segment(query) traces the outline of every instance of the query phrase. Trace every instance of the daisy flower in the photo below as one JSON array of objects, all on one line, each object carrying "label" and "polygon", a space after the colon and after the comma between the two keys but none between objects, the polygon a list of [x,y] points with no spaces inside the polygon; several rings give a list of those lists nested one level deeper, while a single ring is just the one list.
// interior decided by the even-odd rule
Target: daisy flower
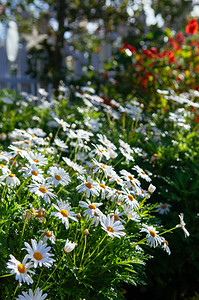
[{"label": "daisy flower", "polygon": [[7,268],[11,270],[11,274],[16,274],[15,279],[19,281],[19,283],[24,282],[25,284],[25,281],[28,285],[33,283],[33,281],[29,274],[28,273],[34,274],[34,272],[29,269],[33,267],[33,266],[31,262],[28,262],[27,264],[27,257],[24,257],[23,261],[21,262],[17,260],[14,256],[10,254],[10,258],[8,262],[7,263]]},{"label": "daisy flower", "polygon": [[87,199],[87,202],[83,201],[80,201],[79,203],[80,207],[88,208],[84,211],[84,215],[88,215],[89,219],[90,218],[94,216],[94,212],[95,213],[98,215],[102,214],[101,213],[101,211],[97,208],[103,204],[104,203],[91,203],[89,199]]},{"label": "daisy flower", "polygon": [[138,202],[131,193],[132,192],[127,189],[123,189],[122,191],[123,197],[123,199],[127,205],[129,205],[132,209],[136,210],[139,209],[139,204]]},{"label": "daisy flower", "polygon": [[67,130],[68,127],[69,129],[70,125],[62,119],[57,118],[59,117],[54,117],[54,119],[58,124],[60,126],[64,129],[62,130],[65,131]]},{"label": "daisy flower", "polygon": [[113,238],[114,236],[118,238],[125,235],[126,233],[121,230],[123,230],[125,229],[123,225],[122,225],[120,221],[115,221],[114,218],[109,215],[107,217],[105,216],[102,217],[100,221],[102,226],[102,229],[107,232],[110,237]]},{"label": "daisy flower", "polygon": [[125,214],[123,213],[125,212],[120,212],[118,208],[116,210],[109,213],[110,217],[115,219],[113,220],[116,221],[120,221],[124,223],[127,223],[120,217]]},{"label": "daisy flower", "polygon": [[56,238],[54,233],[53,232],[48,230],[45,230],[41,233],[43,233],[43,243],[47,243],[48,240],[50,240],[54,245],[55,243]]},{"label": "daisy flower", "polygon": [[63,157],[64,162],[68,165],[68,167],[72,168],[73,170],[80,174],[84,174],[86,172],[85,168],[81,166],[76,163],[75,163],[68,158],[67,157]]},{"label": "daisy flower", "polygon": [[54,185],[56,188],[58,184],[60,184],[64,186],[68,184],[70,181],[70,176],[66,173],[64,169],[56,167],[50,167],[48,170],[48,174],[52,176],[46,179],[48,183],[54,184]]},{"label": "daisy flower", "polygon": [[41,183],[34,182],[33,184],[29,185],[29,190],[31,193],[35,193],[36,195],[41,197],[43,198],[45,202],[50,203],[50,198],[57,198],[57,196],[51,192],[52,190],[51,185],[48,183],[43,182]]},{"label": "daisy flower", "polygon": [[124,204],[123,206],[122,204],[122,207],[124,211],[124,212],[129,220],[135,221],[136,222],[140,222],[140,216],[136,213],[138,212],[133,211],[132,207],[128,205]]},{"label": "daisy flower", "polygon": [[34,294],[33,292],[30,288],[29,291],[28,295],[26,292],[22,291],[22,295],[21,296],[20,294],[16,300],[42,300],[46,299],[47,295],[48,294],[43,294],[42,296],[42,290],[39,290],[39,287],[38,287],[35,292]]},{"label": "daisy flower", "polygon": [[170,210],[171,205],[166,203],[160,203],[157,209],[156,210],[158,213],[164,215],[162,214],[167,214]]},{"label": "daisy flower", "polygon": [[68,147],[65,142],[64,142],[58,138],[55,138],[54,141],[55,145],[57,145],[60,149],[62,151],[68,148]]},{"label": "daisy flower", "polygon": [[15,176],[15,174],[10,173],[6,178],[6,184],[9,186],[14,186],[14,187],[19,185],[20,184],[20,180]]},{"label": "daisy flower", "polygon": [[77,215],[73,212],[69,210],[71,210],[71,206],[65,201],[60,200],[57,200],[57,205],[53,204],[54,208],[59,211],[58,212],[54,212],[50,214],[56,217],[57,217],[62,220],[62,222],[65,226],[67,230],[69,227],[69,219],[71,219],[77,222],[77,219],[73,216]]},{"label": "daisy flower", "polygon": [[7,166],[2,164],[0,164],[0,169],[2,173],[2,175],[8,175],[10,172],[11,174],[11,172]]},{"label": "daisy flower", "polygon": [[137,171],[138,175],[139,176],[144,179],[148,182],[152,181],[151,180],[149,176],[138,166],[137,165],[132,168],[132,169]]},{"label": "daisy flower", "polygon": [[106,186],[104,181],[100,181],[98,184],[98,189],[100,193],[101,191],[101,197],[103,200],[106,196],[111,190],[111,188],[107,186]]},{"label": "daisy flower", "polygon": [[67,239],[64,247],[64,252],[67,254],[74,250],[74,249],[77,244],[78,243],[74,243],[70,241]]},{"label": "daisy flower", "polygon": [[145,224],[143,224],[143,230],[142,228],[141,232],[147,232],[146,239],[147,237],[147,243],[151,246],[149,247],[154,247],[154,248],[161,244],[164,240],[164,238],[159,236],[158,233],[158,232],[153,226],[149,226]]},{"label": "daisy flower", "polygon": [[29,159],[30,164],[34,164],[38,165],[43,166],[48,163],[47,159],[43,155],[39,153],[37,154],[38,153],[29,152],[27,156],[28,161]]},{"label": "daisy flower", "polygon": [[125,182],[126,185],[128,189],[132,189],[135,192],[140,194],[141,191],[140,186],[141,184],[139,180],[134,178],[134,175],[133,175],[129,172],[123,169],[123,170],[120,171],[121,177]]},{"label": "daisy flower", "polygon": [[75,188],[79,191],[77,192],[86,192],[86,196],[88,199],[91,195],[94,196],[96,195],[97,196],[99,195],[98,190],[98,185],[96,181],[92,180],[91,176],[88,176],[87,179],[85,177],[81,176],[77,177],[83,182]]},{"label": "daisy flower", "polygon": [[35,239],[31,239],[31,246],[26,242],[23,244],[27,247],[22,249],[23,250],[25,250],[29,253],[27,254],[26,254],[25,258],[29,258],[33,263],[34,264],[34,268],[37,268],[38,264],[41,267],[43,265],[48,268],[51,267],[54,261],[54,259],[50,258],[55,255],[47,252],[50,251],[51,247],[49,246],[47,246],[47,244],[40,240],[37,244],[37,242]]},{"label": "daisy flower", "polygon": [[27,154],[27,151],[20,149],[12,145],[11,144],[8,148],[12,150],[11,152],[10,152],[12,156],[20,155],[22,158],[25,158]]},{"label": "daisy flower", "polygon": [[98,139],[100,143],[104,145],[104,146],[113,150],[116,150],[116,146],[111,142],[108,140],[106,136],[101,134],[97,134]]},{"label": "daisy flower", "polygon": [[179,216],[180,220],[180,224],[176,225],[176,227],[180,228],[184,231],[185,237],[189,237],[189,235],[190,235],[188,231],[185,227],[186,223],[184,221],[184,215],[182,212]]},{"label": "daisy flower", "polygon": [[107,178],[107,177],[113,169],[112,167],[100,162],[98,162],[94,157],[92,160],[95,166],[94,174],[95,173],[99,172],[97,171],[103,172],[106,178]]},{"label": "daisy flower", "polygon": [[163,242],[162,249],[168,253],[169,256],[171,253],[169,246],[169,244],[167,240],[164,240]]},{"label": "daisy flower", "polygon": [[33,181],[43,182],[44,181],[43,172],[39,167],[34,164],[30,165],[27,165],[23,167],[19,170],[19,172],[23,172],[23,177],[28,178],[26,177],[30,177],[34,180]]},{"label": "daisy flower", "polygon": [[91,145],[93,145],[95,149],[91,151],[94,153],[97,155],[98,155],[100,161],[101,161],[103,156],[108,160],[110,159],[110,154],[106,147],[102,146],[104,145],[95,144],[97,145],[93,144]]}]

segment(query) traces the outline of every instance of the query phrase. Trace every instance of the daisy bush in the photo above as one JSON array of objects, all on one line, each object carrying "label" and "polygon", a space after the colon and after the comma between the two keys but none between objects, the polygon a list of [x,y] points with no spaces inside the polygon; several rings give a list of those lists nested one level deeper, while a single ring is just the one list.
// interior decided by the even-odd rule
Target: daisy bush
[{"label": "daisy bush", "polygon": [[[11,95],[12,104],[2,100],[3,113],[10,105],[24,113],[24,122],[15,123],[17,119],[10,122],[10,130],[6,131],[7,122],[4,127],[0,157],[1,221],[0,241],[1,263],[1,294],[4,299],[40,299],[50,298],[59,299],[123,299],[122,288],[125,284],[130,285],[144,284],[145,264],[158,252],[170,258],[181,245],[170,248],[171,232],[186,241],[190,234],[186,211],[175,208],[175,214],[171,222],[161,222],[161,217],[173,210],[171,200],[161,196],[168,191],[157,180],[162,174],[161,163],[164,151],[172,151],[164,148],[164,138],[169,140],[180,129],[180,140],[196,123],[190,124],[195,111],[186,110],[178,110],[163,116],[158,114],[146,115],[143,105],[133,100],[122,105],[114,100],[106,105],[90,86],[75,92],[77,104],[68,102],[67,94],[60,94],[58,100],[53,99],[50,103],[41,97],[36,99],[28,95],[22,95],[23,99],[20,103]],[[33,101],[38,101],[33,110],[35,114],[30,121],[25,108]],[[158,129],[162,118],[167,118],[167,128]],[[186,96],[186,101],[191,101],[191,106],[197,110],[197,104]],[[189,149],[194,158],[195,149]],[[37,121],[37,126],[33,127],[32,121]],[[199,127],[194,127],[196,135]],[[171,144],[176,146],[176,140]],[[170,133],[166,132],[170,127]],[[151,155],[152,150],[156,151]]]}]

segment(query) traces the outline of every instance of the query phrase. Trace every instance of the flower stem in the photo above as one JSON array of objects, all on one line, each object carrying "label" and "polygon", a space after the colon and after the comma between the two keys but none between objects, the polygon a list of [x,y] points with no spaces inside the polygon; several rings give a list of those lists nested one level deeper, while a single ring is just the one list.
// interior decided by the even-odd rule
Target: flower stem
[{"label": "flower stem", "polygon": [[41,288],[42,290],[46,284],[53,275],[58,268],[62,261],[65,255],[65,253],[64,253],[61,259],[54,270],[53,271],[44,283]]}]

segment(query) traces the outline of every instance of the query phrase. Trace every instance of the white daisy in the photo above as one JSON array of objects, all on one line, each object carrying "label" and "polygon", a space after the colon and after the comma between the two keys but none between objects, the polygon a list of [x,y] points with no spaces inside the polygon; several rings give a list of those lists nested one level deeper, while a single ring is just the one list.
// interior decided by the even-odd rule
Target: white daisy
[{"label": "white daisy", "polygon": [[160,203],[157,209],[156,210],[158,213],[164,215],[162,214],[167,214],[170,210],[171,205],[166,203]]},{"label": "white daisy", "polygon": [[101,134],[97,134],[98,139],[100,143],[104,145],[104,146],[113,150],[116,150],[116,146],[111,142],[110,143],[110,139],[109,141],[106,136]]},{"label": "white daisy", "polygon": [[23,167],[19,170],[19,172],[23,172],[23,177],[28,178],[26,177],[30,177],[34,180],[33,181],[43,182],[44,181],[43,172],[37,165],[33,164],[31,165],[27,165]]},{"label": "white daisy", "polygon": [[65,142],[64,142],[58,138],[56,138],[55,137],[54,142],[60,149],[62,151],[68,148],[68,147]]},{"label": "white daisy", "polygon": [[7,166],[3,164],[0,164],[0,169],[2,173],[2,175],[8,175],[10,172],[11,174],[11,172]]},{"label": "white daisy", "polygon": [[130,206],[126,204],[122,205],[124,212],[129,220],[135,221],[136,222],[140,222],[140,217],[137,213],[137,212],[134,211],[131,206]]},{"label": "white daisy", "polygon": [[59,117],[54,117],[55,120],[58,124],[60,126],[64,129],[62,130],[65,131],[67,130],[68,127],[69,129],[70,125],[62,119],[57,118]]},{"label": "white daisy", "polygon": [[115,221],[114,218],[110,217],[110,215],[106,216],[108,217],[104,216],[102,217],[100,221],[102,226],[102,229],[107,232],[110,237],[113,238],[114,236],[118,238],[125,235],[126,233],[121,230],[123,230],[125,229],[123,225],[122,225],[120,221]]},{"label": "white daisy", "polygon": [[27,257],[24,257],[23,261],[21,262],[16,259],[13,255],[10,255],[10,258],[7,264],[7,268],[11,270],[11,274],[16,274],[15,279],[19,281],[19,283],[24,282],[25,284],[25,281],[28,285],[33,283],[33,281],[32,279],[28,273],[33,274],[35,273],[29,269],[33,267],[33,266],[31,262],[28,262],[27,264]]},{"label": "white daisy", "polygon": [[38,196],[42,197],[45,201],[46,202],[50,203],[50,198],[57,198],[57,196],[51,192],[52,190],[51,185],[48,183],[43,182],[41,183],[34,182],[33,184],[29,185],[29,190],[31,193],[35,193]]},{"label": "white daisy", "polygon": [[142,228],[141,232],[147,232],[146,239],[147,237],[147,243],[151,246],[149,247],[154,247],[154,248],[158,246],[159,245],[161,245],[164,240],[164,238],[158,235],[158,231],[152,226],[149,226],[145,224],[143,224],[143,230]]},{"label": "white daisy", "polygon": [[149,176],[142,170],[144,169],[142,169],[138,166],[137,165],[132,168],[132,169],[137,171],[138,175],[139,176],[144,179],[148,182],[152,181],[151,180]]},{"label": "white daisy", "polygon": [[98,189],[100,193],[101,191],[101,197],[103,200],[106,196],[106,195],[110,193],[111,189],[111,188],[106,185],[104,181],[100,181],[98,184]]},{"label": "white daisy", "polygon": [[113,172],[113,168],[112,167],[100,162],[98,162],[94,157],[92,160],[95,166],[95,168],[94,173],[99,172],[97,171],[103,172],[106,178],[107,178],[107,177],[111,172],[112,170]]},{"label": "white daisy", "polygon": [[32,247],[26,242],[24,243],[26,247],[21,250],[26,250],[28,253],[25,257],[30,259],[33,263],[34,264],[34,268],[37,268],[38,264],[41,267],[43,265],[48,268],[51,267],[54,261],[54,259],[50,258],[55,255],[47,252],[50,251],[51,247],[49,246],[47,246],[47,244],[40,240],[37,244],[37,242],[35,239],[31,239],[31,243]]},{"label": "white daisy", "polygon": [[15,174],[10,173],[6,178],[6,184],[9,186],[14,186],[14,187],[19,185],[20,184],[20,180],[15,176]]},{"label": "white daisy", "polygon": [[120,217],[125,214],[123,213],[125,212],[120,212],[118,208],[116,210],[109,213],[110,217],[115,219],[113,220],[115,221],[119,221],[125,223],[127,223]]},{"label": "white daisy", "polygon": [[42,154],[38,153],[29,152],[27,156],[28,161],[29,159],[30,164],[34,164],[38,165],[43,166],[48,163],[47,159]]},{"label": "white daisy", "polygon": [[67,254],[74,250],[74,249],[77,244],[78,243],[74,243],[70,241],[67,239],[64,247],[64,252]]},{"label": "white daisy", "polygon": [[190,235],[188,231],[185,227],[186,223],[184,221],[184,215],[182,212],[179,216],[180,220],[180,224],[176,225],[176,227],[180,228],[184,231],[185,237],[189,237],[189,235]]},{"label": "white daisy", "polygon": [[136,193],[140,194],[141,191],[140,186],[141,184],[139,180],[134,178],[134,175],[133,175],[129,172],[123,169],[123,170],[120,171],[121,177],[125,182],[126,185],[128,189],[131,189]]},{"label": "white daisy", "polygon": [[69,219],[71,219],[77,222],[77,219],[73,216],[77,215],[73,212],[69,210],[71,210],[71,206],[65,201],[60,200],[57,200],[57,205],[53,204],[54,208],[59,211],[58,212],[54,212],[50,214],[61,219],[63,224],[65,224],[66,229],[70,228],[69,227]]},{"label": "white daisy", "polygon": [[86,192],[86,196],[88,199],[91,195],[94,196],[96,195],[97,196],[99,195],[98,188],[98,183],[93,180],[92,180],[91,176],[89,176],[86,178],[80,175],[78,178],[79,179],[83,182],[75,188],[79,191],[77,192]]},{"label": "white daisy", "polygon": [[35,292],[34,294],[33,292],[30,288],[29,291],[28,295],[26,292],[22,291],[22,295],[21,296],[20,294],[16,300],[42,300],[46,299],[47,295],[48,294],[43,294],[42,296],[42,290],[39,290],[39,287],[38,287]]},{"label": "white daisy", "polygon": [[127,205],[129,205],[132,209],[136,210],[139,209],[140,205],[139,207],[139,203],[135,198],[131,191],[127,189],[122,189],[123,199]]},{"label": "white daisy", "polygon": [[43,231],[43,242],[46,243],[47,243],[48,239],[49,240],[54,244],[55,244],[56,238],[54,233],[52,232],[54,231],[44,230]]},{"label": "white daisy", "polygon": [[73,169],[75,171],[80,174],[84,174],[86,171],[86,169],[85,168],[81,166],[76,163],[75,163],[68,158],[67,157],[63,157],[63,159],[68,166],[69,167]]},{"label": "white daisy", "polygon": [[56,167],[50,167],[48,170],[48,174],[52,176],[46,179],[47,181],[48,182],[52,184],[53,184],[56,188],[58,184],[60,184],[64,186],[68,184],[71,180],[69,175],[68,175],[64,169]]},{"label": "white daisy", "polygon": [[88,208],[84,211],[84,215],[88,215],[89,219],[90,218],[94,216],[94,213],[98,215],[102,214],[101,213],[101,211],[97,208],[103,204],[104,203],[91,203],[89,199],[87,199],[87,202],[83,201],[80,201],[79,203],[80,207]]},{"label": "white daisy", "polygon": [[11,153],[11,155],[15,157],[17,155],[19,155],[23,158],[25,158],[27,154],[27,151],[23,150],[12,145],[11,144],[8,148],[12,150],[10,153]]},{"label": "white daisy", "polygon": [[171,253],[171,251],[170,250],[168,241],[164,239],[162,247],[164,251],[166,251],[168,254],[169,256]]},{"label": "white daisy", "polygon": [[91,144],[93,145],[95,149],[91,151],[94,153],[97,155],[98,155],[100,162],[103,156],[108,160],[110,159],[110,154],[106,147],[103,146],[98,144],[94,145],[96,144]]}]

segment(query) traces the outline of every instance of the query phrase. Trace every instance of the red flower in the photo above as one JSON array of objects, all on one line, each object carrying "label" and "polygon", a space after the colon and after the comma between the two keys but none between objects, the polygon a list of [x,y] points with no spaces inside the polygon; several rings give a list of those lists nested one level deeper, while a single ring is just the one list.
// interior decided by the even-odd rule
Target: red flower
[{"label": "red flower", "polygon": [[188,24],[185,29],[185,33],[188,34],[196,34],[198,30],[198,24],[196,20],[197,19],[192,19],[190,20],[189,20]]}]

